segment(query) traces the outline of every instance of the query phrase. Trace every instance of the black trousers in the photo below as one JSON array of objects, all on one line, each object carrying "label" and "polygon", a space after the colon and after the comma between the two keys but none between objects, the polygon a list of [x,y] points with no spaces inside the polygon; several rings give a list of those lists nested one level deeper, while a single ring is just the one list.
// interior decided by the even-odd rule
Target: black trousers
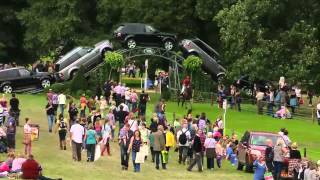
[{"label": "black trousers", "polygon": [[208,158],[207,156],[207,169],[213,169],[214,167],[214,158],[212,157],[213,158]]},{"label": "black trousers", "polygon": [[95,153],[95,144],[88,144],[86,145],[87,151],[87,157],[88,161],[94,161]]},{"label": "black trousers", "polygon": [[162,156],[161,151],[154,151],[155,157],[156,169],[159,169],[160,159],[161,157],[162,168],[165,169],[166,169],[166,164],[162,162],[163,157]]},{"label": "black trousers", "polygon": [[155,154],[153,150],[153,147],[150,147],[151,154],[152,158],[152,162],[154,162],[155,156]]},{"label": "black trousers", "polygon": [[81,153],[82,143],[77,143],[73,141],[72,140],[73,159],[77,161],[81,161]]},{"label": "black trousers", "polygon": [[188,170],[192,170],[192,169],[197,163],[198,169],[198,171],[202,171],[202,156],[200,152],[196,152],[198,153],[195,153],[195,157],[191,162],[188,168]]}]

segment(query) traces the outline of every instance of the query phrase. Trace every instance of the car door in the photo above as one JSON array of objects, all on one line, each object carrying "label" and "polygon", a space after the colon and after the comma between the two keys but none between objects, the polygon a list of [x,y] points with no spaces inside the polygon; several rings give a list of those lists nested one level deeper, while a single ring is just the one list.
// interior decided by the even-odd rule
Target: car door
[{"label": "car door", "polygon": [[[98,48],[92,49],[94,48],[87,48],[86,50],[87,54],[81,58],[79,63],[84,66],[86,70],[89,70],[93,68],[98,64],[100,63],[101,59],[99,55],[100,52]],[[80,52],[78,53],[82,53],[84,52]]]},{"label": "car door", "polygon": [[[36,77],[32,75],[30,71],[29,71],[26,69],[18,69],[18,73],[19,77],[17,79],[19,88],[20,87],[28,87],[37,85],[41,82],[38,81],[40,80],[36,78]],[[34,73],[36,72],[31,72],[33,73]]]}]

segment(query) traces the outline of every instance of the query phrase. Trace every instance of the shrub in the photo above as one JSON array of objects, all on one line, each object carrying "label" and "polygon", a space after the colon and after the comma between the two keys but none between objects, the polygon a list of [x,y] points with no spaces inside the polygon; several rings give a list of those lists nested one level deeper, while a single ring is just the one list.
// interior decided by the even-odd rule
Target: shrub
[{"label": "shrub", "polygon": [[84,77],[85,71],[84,67],[82,65],[80,68],[73,79],[72,80],[70,85],[70,89],[71,93],[75,93],[79,90],[81,90],[85,91],[88,87],[88,82],[86,78]]},{"label": "shrub", "polygon": [[191,73],[195,72],[200,71],[202,63],[202,61],[199,57],[192,55],[190,56],[188,56],[187,59],[184,60],[183,65],[186,70]]},{"label": "shrub", "polygon": [[66,83],[56,83],[52,85],[51,86],[46,88],[46,89],[43,91],[47,93],[49,90],[50,89],[52,89],[52,91],[58,93],[58,92],[62,92],[67,93],[69,89],[70,85],[70,83],[68,82],[64,82]]},{"label": "shrub", "polygon": [[124,60],[123,55],[116,52],[110,52],[109,50],[105,56],[105,61],[110,68],[108,79],[110,79],[113,71],[117,72],[116,73],[115,78],[113,77],[115,79],[119,79],[120,74],[121,73],[117,71],[124,65]]}]

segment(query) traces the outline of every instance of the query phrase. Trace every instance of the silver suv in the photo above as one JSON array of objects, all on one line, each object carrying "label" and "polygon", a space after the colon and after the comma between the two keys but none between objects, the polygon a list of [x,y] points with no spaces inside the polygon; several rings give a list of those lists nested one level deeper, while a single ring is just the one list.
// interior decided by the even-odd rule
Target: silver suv
[{"label": "silver suv", "polygon": [[83,66],[87,72],[94,68],[95,67],[103,61],[104,55],[107,51],[111,51],[113,50],[113,46],[111,42],[109,40],[105,40],[98,43],[93,47],[77,47],[72,50],[65,55],[55,63],[56,80],[60,81],[69,80],[73,78],[81,66]]},{"label": "silver suv", "polygon": [[218,63],[219,59],[219,54],[212,48],[207,44],[201,40],[197,38],[195,39],[186,39],[182,40],[180,44],[180,48],[182,49],[184,56],[194,55],[199,57],[203,60],[202,68],[205,72],[209,74],[214,79],[218,80],[218,81],[222,80],[225,76],[226,70]]}]

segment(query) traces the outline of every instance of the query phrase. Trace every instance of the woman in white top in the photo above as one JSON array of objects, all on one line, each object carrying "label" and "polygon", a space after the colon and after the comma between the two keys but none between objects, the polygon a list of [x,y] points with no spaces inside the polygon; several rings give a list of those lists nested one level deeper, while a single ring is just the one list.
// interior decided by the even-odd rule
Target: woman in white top
[{"label": "woman in white top", "polygon": [[25,146],[25,155],[30,155],[31,153],[31,136],[32,130],[30,125],[30,121],[29,118],[26,118],[25,121],[26,122],[24,126],[24,138],[23,143]]}]

